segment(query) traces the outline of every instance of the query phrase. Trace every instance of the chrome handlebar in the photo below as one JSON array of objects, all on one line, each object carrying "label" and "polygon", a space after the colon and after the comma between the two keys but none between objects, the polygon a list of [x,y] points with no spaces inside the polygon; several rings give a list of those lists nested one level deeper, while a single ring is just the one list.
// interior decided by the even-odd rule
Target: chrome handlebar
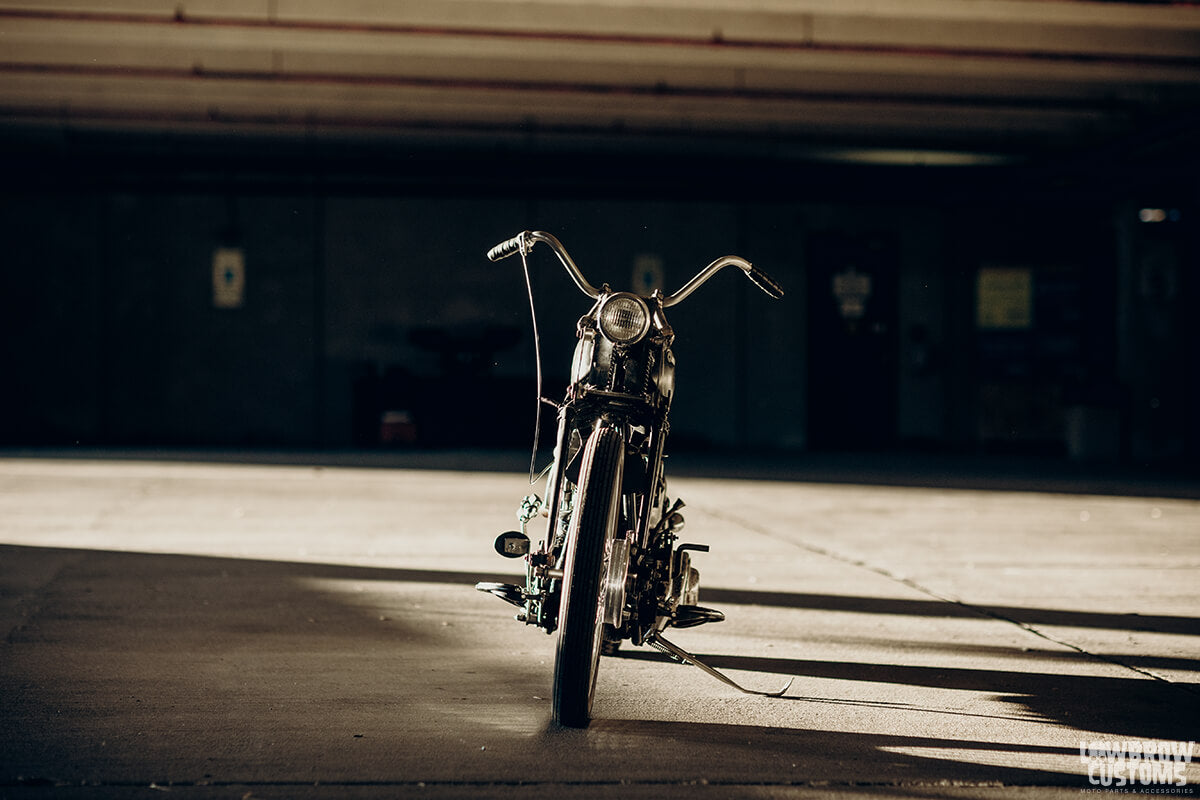
[{"label": "chrome handlebar", "polygon": [[594,299],[600,296],[600,291],[591,285],[571,258],[559,240],[551,234],[539,231],[525,231],[520,234],[495,246],[488,252],[487,257],[492,261],[497,261],[520,252],[523,256],[528,254],[537,242],[545,243],[551,247],[578,288],[585,294]]},{"label": "chrome handlebar", "polygon": [[775,300],[783,297],[784,292],[777,282],[764,272],[756,268],[749,262],[737,256],[724,256],[715,260],[702,270],[687,283],[674,293],[663,298],[663,307],[672,307],[685,299],[709,279],[726,266],[738,266],[754,284]]},{"label": "chrome handlebar", "polygon": [[[557,238],[548,233],[537,231],[525,231],[497,245],[488,251],[487,257],[492,261],[498,261],[520,252],[527,256],[537,242],[541,242],[550,246],[578,288],[586,295],[594,299],[600,297],[600,291],[590,284]],[[777,282],[764,272],[756,268],[749,262],[737,256],[724,256],[715,260],[674,293],[663,298],[663,307],[669,307],[680,303],[725,266],[738,266],[756,286],[773,298],[778,299],[785,294]]]}]

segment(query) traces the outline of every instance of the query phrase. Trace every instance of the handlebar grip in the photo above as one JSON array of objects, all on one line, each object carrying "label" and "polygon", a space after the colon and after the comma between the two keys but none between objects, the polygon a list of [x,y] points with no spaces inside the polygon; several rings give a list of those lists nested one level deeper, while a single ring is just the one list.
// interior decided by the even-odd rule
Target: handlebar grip
[{"label": "handlebar grip", "polygon": [[751,267],[746,274],[759,288],[774,299],[781,299],[784,295],[784,291],[777,281],[766,273],[756,267]]},{"label": "handlebar grip", "polygon": [[525,246],[526,231],[514,237],[499,244],[490,249],[487,254],[487,258],[491,261],[498,261],[513,255],[522,250]]}]

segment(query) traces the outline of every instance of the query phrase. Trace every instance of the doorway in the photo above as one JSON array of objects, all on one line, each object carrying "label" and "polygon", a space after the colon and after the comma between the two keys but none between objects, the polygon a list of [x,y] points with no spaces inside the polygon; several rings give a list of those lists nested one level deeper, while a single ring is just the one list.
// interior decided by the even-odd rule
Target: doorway
[{"label": "doorway", "polygon": [[898,286],[899,247],[896,235],[879,233],[820,232],[811,237],[806,248],[808,283],[808,445],[815,450],[871,450],[892,447],[897,436]]}]

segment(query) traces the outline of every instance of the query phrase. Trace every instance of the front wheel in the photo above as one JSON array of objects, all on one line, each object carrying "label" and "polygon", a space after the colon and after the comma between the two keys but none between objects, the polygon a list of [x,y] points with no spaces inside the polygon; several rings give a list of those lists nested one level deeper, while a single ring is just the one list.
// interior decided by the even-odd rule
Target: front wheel
[{"label": "front wheel", "polygon": [[590,720],[593,695],[604,633],[607,561],[619,523],[624,447],[621,435],[611,428],[598,428],[588,440],[581,464],[576,506],[568,531],[563,568],[563,588],[559,619],[559,633],[554,673],[553,714],[555,722],[568,727],[586,727]]}]

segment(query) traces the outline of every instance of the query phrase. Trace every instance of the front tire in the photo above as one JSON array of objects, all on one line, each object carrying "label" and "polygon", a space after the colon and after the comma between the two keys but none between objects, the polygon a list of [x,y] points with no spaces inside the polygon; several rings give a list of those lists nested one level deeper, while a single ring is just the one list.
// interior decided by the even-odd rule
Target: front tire
[{"label": "front tire", "polygon": [[562,597],[559,615],[559,634],[554,672],[553,717],[557,723],[570,727],[585,727],[589,724],[599,659],[604,638],[605,609],[604,605],[607,559],[619,523],[624,447],[621,435],[612,428],[597,428],[588,441],[582,458],[575,510],[569,527],[565,552]]}]

